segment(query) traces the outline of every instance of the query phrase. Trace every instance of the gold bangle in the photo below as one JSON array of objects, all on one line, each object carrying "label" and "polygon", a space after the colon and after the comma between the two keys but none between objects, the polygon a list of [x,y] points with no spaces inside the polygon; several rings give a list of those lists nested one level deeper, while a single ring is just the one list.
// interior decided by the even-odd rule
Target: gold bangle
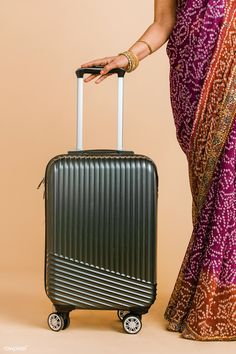
[{"label": "gold bangle", "polygon": [[124,55],[128,60],[128,66],[126,70],[127,72],[131,72],[132,71],[137,67],[137,63],[136,58],[132,55],[131,51],[125,51],[121,53],[118,54],[120,55]]},{"label": "gold bangle", "polygon": [[139,60],[136,54],[134,53],[130,50],[128,50],[128,54],[130,55],[131,59],[131,67],[130,72],[136,69],[139,64]]},{"label": "gold bangle", "polygon": [[121,52],[123,53],[119,53],[118,55],[123,55],[127,58],[128,62],[128,67],[126,69],[127,72],[130,72],[132,65],[131,59],[129,55],[125,52]]},{"label": "gold bangle", "polygon": [[125,51],[121,53],[118,54],[120,55],[124,55],[128,60],[128,66],[126,70],[128,72],[130,72],[134,70],[138,67],[139,63],[139,59],[138,59],[137,55],[130,50],[126,50],[128,51]]},{"label": "gold bangle", "polygon": [[139,40],[135,43],[140,42],[142,42],[146,44],[148,47],[151,55],[153,52],[153,51],[151,47],[146,41],[143,40]]}]

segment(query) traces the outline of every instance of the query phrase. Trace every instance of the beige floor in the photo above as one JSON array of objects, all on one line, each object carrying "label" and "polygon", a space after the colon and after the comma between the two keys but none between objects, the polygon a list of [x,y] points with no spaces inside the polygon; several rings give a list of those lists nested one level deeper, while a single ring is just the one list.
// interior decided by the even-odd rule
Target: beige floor
[{"label": "beige floor", "polygon": [[25,274],[19,273],[18,275],[6,274],[1,277],[1,287],[0,315],[0,352],[50,353],[79,353],[83,354],[98,353],[106,354],[125,353],[187,353],[215,354],[219,353],[236,354],[236,342],[195,342],[180,338],[178,334],[165,331],[165,322],[163,318],[163,312],[169,296],[159,292],[158,300],[147,315],[143,317],[143,329],[138,335],[129,335],[124,333],[120,322],[117,318],[115,312],[103,311],[74,311],[71,315],[71,325],[67,330],[55,333],[47,328],[46,319],[51,310],[51,304],[44,293],[43,284],[43,275]]}]

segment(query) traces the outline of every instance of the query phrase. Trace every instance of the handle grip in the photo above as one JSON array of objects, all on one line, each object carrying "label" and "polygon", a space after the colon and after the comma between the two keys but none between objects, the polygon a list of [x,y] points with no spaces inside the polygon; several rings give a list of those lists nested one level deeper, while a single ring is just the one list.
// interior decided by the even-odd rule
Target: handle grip
[{"label": "handle grip", "polygon": [[[76,70],[76,74],[77,78],[83,78],[84,74],[100,74],[100,73],[103,68],[103,66],[91,66],[93,67],[80,68]],[[115,73],[119,76],[117,77],[124,77],[125,73],[125,70],[121,68],[115,68],[111,70],[110,69],[109,73]]]}]

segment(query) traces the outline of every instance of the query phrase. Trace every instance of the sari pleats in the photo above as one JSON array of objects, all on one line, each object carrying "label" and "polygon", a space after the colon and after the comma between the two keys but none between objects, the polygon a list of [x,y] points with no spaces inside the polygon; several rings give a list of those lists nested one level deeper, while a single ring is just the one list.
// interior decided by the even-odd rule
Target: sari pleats
[{"label": "sari pleats", "polygon": [[[193,232],[168,305],[164,317],[169,321],[168,330],[181,332],[184,338],[199,340],[236,340],[236,334],[236,5],[235,0],[202,1],[190,0],[181,2],[178,12],[177,22],[167,48],[171,65],[171,84],[172,106],[177,130],[177,138],[188,160],[190,184],[193,200]],[[184,48],[180,45],[188,46],[196,21],[200,21],[198,15],[189,17],[188,36],[188,42],[176,44],[175,36],[179,36],[181,32],[181,17],[186,18],[186,12],[199,6],[204,10],[204,15],[200,18],[203,25],[205,19],[208,25],[211,19],[211,27],[202,25],[207,34],[198,31],[194,40],[202,44],[202,35],[206,39],[210,30],[216,45],[204,48],[207,52],[209,61],[205,60],[204,70],[198,65],[197,77],[190,87],[188,76],[181,76],[176,67],[183,59]],[[194,103],[187,120],[184,111],[186,97]],[[185,67],[192,68],[186,58]],[[177,98],[183,101],[177,103]],[[192,95],[195,89],[196,96]]]}]

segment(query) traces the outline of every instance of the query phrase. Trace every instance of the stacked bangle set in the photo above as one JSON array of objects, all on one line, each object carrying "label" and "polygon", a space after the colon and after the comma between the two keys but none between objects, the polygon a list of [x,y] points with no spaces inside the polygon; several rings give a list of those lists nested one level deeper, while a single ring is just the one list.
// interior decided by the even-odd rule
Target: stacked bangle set
[{"label": "stacked bangle set", "polygon": [[[128,66],[126,70],[127,72],[131,72],[137,68],[139,64],[139,59],[137,55],[130,50],[129,50],[122,52],[117,55],[124,55],[128,60]],[[136,42],[142,42],[146,44],[148,47],[151,55],[153,52],[153,51],[149,44],[145,41],[144,40],[140,40]]]}]

